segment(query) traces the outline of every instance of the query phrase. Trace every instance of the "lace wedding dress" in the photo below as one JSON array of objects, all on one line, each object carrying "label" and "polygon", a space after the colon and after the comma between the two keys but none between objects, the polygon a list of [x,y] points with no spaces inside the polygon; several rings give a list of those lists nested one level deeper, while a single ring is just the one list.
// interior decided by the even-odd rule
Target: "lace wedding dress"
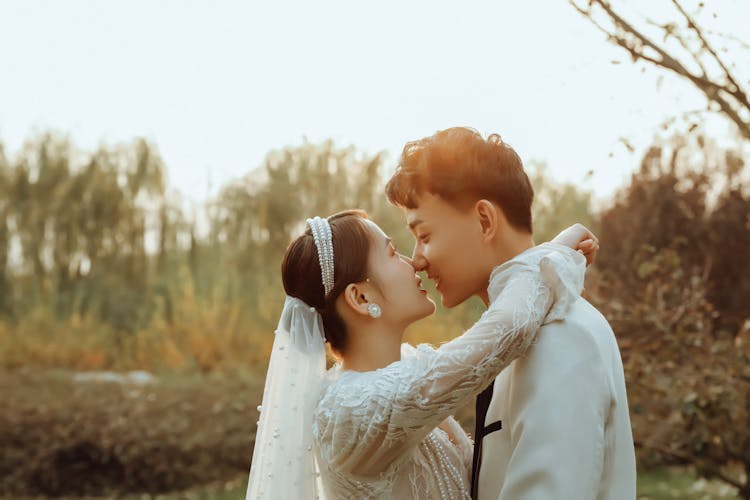
[{"label": "lace wedding dress", "polygon": [[462,335],[436,349],[423,344],[415,348],[404,343],[401,360],[375,371],[365,372],[346,371],[337,365],[329,371],[330,380],[316,406],[313,427],[314,447],[326,499],[454,499],[469,498],[472,443],[463,430],[450,415],[468,403],[480,392],[511,362],[526,352],[543,322],[561,319],[582,290],[585,258],[567,247],[549,243],[533,248],[495,269],[490,279],[489,292],[495,299],[476,324]]}]

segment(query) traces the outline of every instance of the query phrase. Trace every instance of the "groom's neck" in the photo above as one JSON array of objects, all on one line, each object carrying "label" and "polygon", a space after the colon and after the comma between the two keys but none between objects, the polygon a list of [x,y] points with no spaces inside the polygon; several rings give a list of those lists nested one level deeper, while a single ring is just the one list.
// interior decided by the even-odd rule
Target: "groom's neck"
[{"label": "groom's neck", "polygon": [[530,233],[522,232],[509,234],[496,248],[496,261],[493,266],[493,268],[506,262],[535,246],[532,235]]},{"label": "groom's neck", "polygon": [[[486,283],[489,284],[489,279],[492,272],[496,267],[512,259],[518,255],[535,246],[531,233],[523,232],[513,232],[505,235],[497,241],[495,248],[494,256],[488,266]],[[489,305],[489,296],[487,287],[486,286],[477,294],[484,303],[487,308]]]}]

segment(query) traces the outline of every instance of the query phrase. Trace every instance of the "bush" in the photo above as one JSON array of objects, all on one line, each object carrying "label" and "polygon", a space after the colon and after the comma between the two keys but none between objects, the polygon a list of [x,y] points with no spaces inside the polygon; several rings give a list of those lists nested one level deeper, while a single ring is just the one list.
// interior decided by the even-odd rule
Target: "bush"
[{"label": "bush", "polygon": [[44,496],[121,494],[131,492],[161,493],[234,478],[249,471],[262,381],[243,375],[218,377],[170,379],[147,385],[94,382],[74,382],[69,373],[60,372],[42,375],[26,371],[4,374],[0,380],[0,391],[4,396],[0,402],[0,496],[40,495]]}]

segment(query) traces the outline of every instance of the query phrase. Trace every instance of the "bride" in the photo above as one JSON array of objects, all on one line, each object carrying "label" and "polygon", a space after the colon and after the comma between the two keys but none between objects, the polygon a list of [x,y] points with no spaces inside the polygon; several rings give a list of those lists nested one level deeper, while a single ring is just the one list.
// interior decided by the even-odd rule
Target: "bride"
[{"label": "bride", "polygon": [[[287,296],[275,336],[265,384],[246,499],[364,499],[369,498],[442,499],[469,498],[472,442],[451,414],[467,404],[511,362],[525,353],[551,308],[565,307],[576,300],[582,289],[585,257],[592,260],[597,247],[582,243],[593,235],[579,225],[569,228],[549,243],[540,245],[495,268],[488,287],[496,298],[477,323],[463,334],[438,348],[401,344],[405,327],[433,313],[436,307],[423,288],[410,259],[399,253],[384,232],[361,211],[345,211],[327,218],[307,219],[308,229],[288,246],[282,265],[282,281]],[[326,372],[326,341],[340,360]]]}]

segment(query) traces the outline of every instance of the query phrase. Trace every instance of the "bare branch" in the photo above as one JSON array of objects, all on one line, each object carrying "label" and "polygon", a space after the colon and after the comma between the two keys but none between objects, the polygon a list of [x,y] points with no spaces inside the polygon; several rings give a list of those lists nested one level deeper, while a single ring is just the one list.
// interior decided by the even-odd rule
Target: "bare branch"
[{"label": "bare branch", "polygon": [[681,46],[692,56],[694,60],[701,70],[703,78],[708,76],[708,72],[700,57],[690,48],[686,39],[676,31],[668,28],[669,24],[663,25],[649,19],[645,19],[647,23],[665,31],[667,36],[670,36],[676,39]]},{"label": "bare branch", "polygon": [[711,54],[716,62],[722,69],[729,83],[734,86],[734,90],[738,95],[732,94],[747,107],[750,107],[750,105],[747,100],[747,96],[742,92],[742,88],[736,81],[726,65],[706,39],[702,31],[688,13],[684,9],[677,0],[672,0],[673,3],[687,21],[689,26],[696,34],[701,42],[703,47]]},{"label": "bare branch", "polygon": [[[586,17],[601,31],[605,33],[610,41],[626,49],[634,60],[644,60],[662,68],[667,69],[689,80],[702,91],[709,101],[717,103],[722,112],[736,125],[744,138],[750,140],[750,123],[743,118],[738,111],[738,107],[750,112],[750,104],[745,93],[705,38],[703,33],[693,20],[675,0],[673,0],[698,36],[703,46],[714,58],[725,73],[728,83],[724,85],[711,80],[705,72],[705,67],[699,62],[700,69],[705,73],[701,75],[695,74],[614,11],[607,0],[589,0],[587,9],[576,4],[574,0],[568,1],[580,13]],[[595,20],[592,10],[594,4],[602,9],[615,25],[615,31],[610,31]],[[646,54],[645,48],[655,52],[657,57]],[[685,46],[684,41],[678,35],[678,40]],[[688,50],[696,60],[698,56]]]},{"label": "bare branch", "polygon": [[726,40],[730,40],[738,44],[741,48],[745,49],[750,50],[750,44],[733,35],[715,32],[711,30],[705,30],[705,32],[713,36],[722,38]]}]

